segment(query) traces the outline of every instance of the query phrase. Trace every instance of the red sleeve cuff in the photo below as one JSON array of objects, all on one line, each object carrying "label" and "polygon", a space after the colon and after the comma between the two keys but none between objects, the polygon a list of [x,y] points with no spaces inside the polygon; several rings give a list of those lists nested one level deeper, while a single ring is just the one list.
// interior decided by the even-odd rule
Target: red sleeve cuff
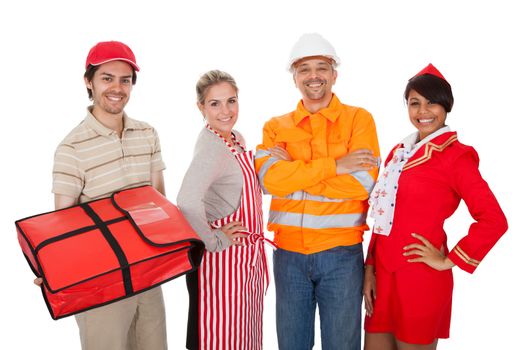
[{"label": "red sleeve cuff", "polygon": [[374,266],[375,264],[375,259],[374,255],[375,249],[374,249],[376,237],[375,234],[372,234],[368,248],[367,255],[365,261],[365,265],[369,265]]},{"label": "red sleeve cuff", "polygon": [[452,250],[448,255],[448,258],[456,265],[463,270],[469,273],[473,273],[476,269],[480,263],[480,261],[473,259],[466,253],[457,245]]},{"label": "red sleeve cuff", "polygon": [[368,253],[368,254],[365,260],[365,265],[369,265],[374,266],[375,264],[375,259],[373,255]]}]

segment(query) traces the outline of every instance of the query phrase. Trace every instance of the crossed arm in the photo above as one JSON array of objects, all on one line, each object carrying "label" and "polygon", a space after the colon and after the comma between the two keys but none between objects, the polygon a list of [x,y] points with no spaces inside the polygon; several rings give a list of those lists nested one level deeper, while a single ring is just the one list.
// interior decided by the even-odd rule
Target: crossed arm
[{"label": "crossed arm", "polygon": [[282,197],[294,192],[302,190],[313,195],[320,195],[331,198],[366,200],[378,174],[379,150],[374,123],[370,114],[363,114],[353,125],[353,131],[348,146],[348,152],[338,157],[329,156],[310,160],[295,159],[284,147],[284,143],[279,142],[279,136],[271,122],[266,123],[263,133],[263,143],[259,145],[255,162],[259,178],[264,189],[271,194]]}]

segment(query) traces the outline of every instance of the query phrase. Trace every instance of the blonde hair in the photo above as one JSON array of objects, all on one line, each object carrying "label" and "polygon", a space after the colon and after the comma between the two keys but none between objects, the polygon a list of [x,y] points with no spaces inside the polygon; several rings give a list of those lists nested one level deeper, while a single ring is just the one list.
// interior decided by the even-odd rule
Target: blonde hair
[{"label": "blonde hair", "polygon": [[204,104],[206,95],[208,91],[212,86],[220,83],[225,82],[229,83],[234,89],[238,95],[238,88],[235,79],[229,74],[225,72],[218,70],[212,70],[203,74],[199,79],[196,85],[197,100],[199,104]]}]

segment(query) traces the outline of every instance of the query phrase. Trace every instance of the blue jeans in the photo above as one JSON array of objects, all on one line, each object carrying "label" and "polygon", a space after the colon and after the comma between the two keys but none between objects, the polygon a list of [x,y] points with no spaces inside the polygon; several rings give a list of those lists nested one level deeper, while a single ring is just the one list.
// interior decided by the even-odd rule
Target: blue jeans
[{"label": "blue jeans", "polygon": [[361,350],[361,315],[363,272],[363,258],[362,243],[350,246],[341,246],[317,253],[308,255],[277,249],[274,253],[274,274],[276,293],[276,313],[278,344],[280,350],[311,350],[314,344],[315,316],[316,304],[319,308],[322,350]]}]

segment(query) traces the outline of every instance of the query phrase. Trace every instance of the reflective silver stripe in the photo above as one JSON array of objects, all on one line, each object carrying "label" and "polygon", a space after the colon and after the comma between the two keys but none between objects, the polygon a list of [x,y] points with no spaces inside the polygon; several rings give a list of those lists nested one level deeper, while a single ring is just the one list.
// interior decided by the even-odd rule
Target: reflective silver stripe
[{"label": "reflective silver stripe", "polygon": [[360,226],[365,224],[366,217],[366,213],[350,214],[324,215],[319,216],[315,215],[305,214],[291,213],[279,211],[270,211],[269,222],[277,224],[314,229],[343,228]]},{"label": "reflective silver stripe", "polygon": [[[279,159],[277,158],[271,157],[263,164],[258,173],[258,176],[259,182],[264,194],[270,194],[267,190],[264,185],[264,178],[270,166],[279,161]],[[257,155],[258,153],[260,151],[257,151]]]},{"label": "reflective silver stripe", "polygon": [[255,155],[255,159],[261,158],[264,157],[269,156],[272,154],[269,151],[265,150],[261,150],[263,149],[259,150],[258,150]]},{"label": "reflective silver stripe", "polygon": [[300,191],[296,191],[284,197],[280,197],[274,196],[272,197],[276,199],[282,198],[280,199],[300,200],[303,200],[306,193],[305,191],[299,190]]},{"label": "reflective silver stripe", "polygon": [[295,200],[308,200],[322,202],[343,202],[348,199],[339,199],[331,198],[319,195],[313,195],[301,190],[292,193],[284,197],[278,197],[276,196],[272,197],[277,199],[280,198]]},{"label": "reflective silver stripe", "polygon": [[356,178],[365,189],[366,189],[369,195],[373,189],[375,182],[371,175],[366,171],[357,171],[350,174],[351,175]]},{"label": "reflective silver stripe", "polygon": [[319,195],[313,195],[306,192],[305,194],[305,198],[303,199],[307,200],[323,202],[343,202],[347,200],[348,199],[341,199],[331,198]]}]

